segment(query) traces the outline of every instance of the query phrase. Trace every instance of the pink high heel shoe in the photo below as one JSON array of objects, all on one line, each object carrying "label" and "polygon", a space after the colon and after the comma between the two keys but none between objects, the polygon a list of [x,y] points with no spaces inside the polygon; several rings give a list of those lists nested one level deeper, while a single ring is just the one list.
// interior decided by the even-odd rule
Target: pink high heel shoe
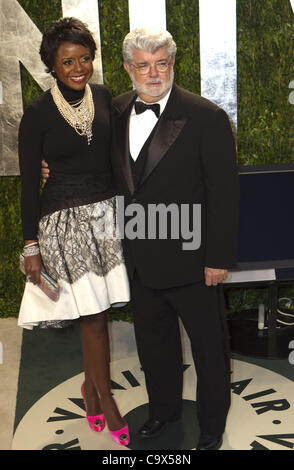
[{"label": "pink high heel shoe", "polygon": [[109,432],[114,442],[115,442],[121,445],[127,446],[130,442],[130,438],[128,425],[126,424],[124,427],[118,430],[114,431],[109,430]]},{"label": "pink high heel shoe", "polygon": [[[114,442],[115,442],[118,444],[126,446],[130,443],[130,436],[129,429],[127,424],[124,419],[125,426],[120,429],[115,431],[110,431],[112,430],[108,429],[111,436]],[[116,401],[114,399],[114,403],[118,409]]]},{"label": "pink high heel shoe", "polygon": [[104,429],[105,425],[105,419],[104,414],[100,414],[95,416],[88,416],[87,413],[87,407],[84,395],[84,382],[81,387],[81,393],[85,407],[87,420],[89,425],[91,429],[97,432],[101,432]]}]

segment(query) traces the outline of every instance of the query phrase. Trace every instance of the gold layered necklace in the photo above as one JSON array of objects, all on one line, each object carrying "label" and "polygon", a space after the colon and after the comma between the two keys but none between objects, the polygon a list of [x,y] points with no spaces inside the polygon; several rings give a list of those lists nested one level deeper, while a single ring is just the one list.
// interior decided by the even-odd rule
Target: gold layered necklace
[{"label": "gold layered necklace", "polygon": [[74,128],[77,133],[81,136],[86,136],[88,145],[90,145],[92,138],[92,124],[94,116],[94,105],[93,101],[92,92],[90,86],[87,84],[85,88],[85,92],[82,100],[78,103],[72,106],[66,101],[59,89],[56,82],[51,89],[51,93],[54,101],[60,113],[70,126]]}]

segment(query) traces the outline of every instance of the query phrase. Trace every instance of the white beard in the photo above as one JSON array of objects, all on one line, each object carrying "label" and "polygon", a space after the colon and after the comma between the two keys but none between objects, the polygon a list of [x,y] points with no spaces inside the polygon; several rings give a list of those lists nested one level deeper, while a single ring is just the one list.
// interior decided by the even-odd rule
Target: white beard
[{"label": "white beard", "polygon": [[[138,94],[143,94],[150,97],[154,98],[158,97],[162,97],[167,94],[167,93],[170,89],[172,86],[174,78],[174,71],[172,67],[170,78],[169,81],[164,84],[162,80],[158,78],[150,79],[144,84],[138,84],[138,83],[134,78],[133,74],[131,74],[131,79],[134,86]],[[160,83],[162,84],[160,88],[155,90],[149,89],[148,84],[150,84],[151,83]]]}]

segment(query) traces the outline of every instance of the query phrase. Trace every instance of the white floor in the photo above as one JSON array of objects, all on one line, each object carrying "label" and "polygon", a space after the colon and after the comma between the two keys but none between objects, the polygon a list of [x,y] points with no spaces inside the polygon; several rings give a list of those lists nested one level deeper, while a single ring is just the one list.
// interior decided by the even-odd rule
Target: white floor
[{"label": "white floor", "polygon": [[[0,450],[8,450],[12,448],[13,431],[18,381],[19,366],[21,354],[22,336],[22,329],[18,327],[16,318],[9,318],[5,319],[0,319],[0,381],[1,385],[0,390]],[[111,358],[113,362],[127,358],[131,356],[136,356],[136,349],[134,333],[132,324],[117,321],[109,323],[111,351]],[[187,340],[184,335],[184,349],[187,348]]]},{"label": "white floor", "polygon": [[[85,419],[76,419],[62,422],[58,421],[48,422],[48,417],[56,414],[56,405],[72,413],[82,414],[80,409],[66,397],[78,396],[81,379],[78,374],[51,390],[32,406],[22,420],[13,437],[13,432],[19,365],[21,352],[22,330],[17,326],[17,319],[0,319],[0,450],[19,449],[41,449],[49,444],[61,442],[71,442],[78,436],[81,449],[116,449],[115,445],[111,444],[107,431],[102,432],[98,443],[96,434],[89,429]],[[289,378],[270,369],[268,363],[257,365],[251,361],[233,359],[232,364],[232,404],[229,415],[222,450],[249,450],[253,447],[274,450],[294,450],[294,435],[293,431],[294,413],[293,375]],[[114,394],[121,407],[121,411],[124,415],[147,401],[143,375],[137,358],[133,326],[124,322],[113,322],[109,323],[113,377],[116,383],[123,385],[121,389],[115,390]],[[185,372],[183,396],[187,400],[194,400],[196,380],[194,368],[190,367]],[[183,340],[184,361],[187,365],[192,363],[189,342],[184,331]],[[124,376],[122,371],[127,371],[139,380],[140,386],[133,388]]]},{"label": "white floor", "polygon": [[0,401],[1,405],[0,410],[0,450],[6,450],[11,449],[13,428],[16,400],[18,377],[20,356],[21,352],[22,330],[17,327],[17,319],[13,318],[9,318],[7,319],[0,319],[0,350],[1,354],[0,361],[0,381],[1,385],[0,390]]},{"label": "white floor", "polygon": [[[1,385],[0,390],[0,450],[11,450],[13,433],[13,427],[15,412],[18,378],[22,339],[22,329],[18,327],[16,318],[9,318],[5,319],[0,319],[0,381]],[[135,340],[133,332],[133,326],[125,322],[110,322],[110,332],[111,354],[113,362],[114,361],[136,354]]]}]

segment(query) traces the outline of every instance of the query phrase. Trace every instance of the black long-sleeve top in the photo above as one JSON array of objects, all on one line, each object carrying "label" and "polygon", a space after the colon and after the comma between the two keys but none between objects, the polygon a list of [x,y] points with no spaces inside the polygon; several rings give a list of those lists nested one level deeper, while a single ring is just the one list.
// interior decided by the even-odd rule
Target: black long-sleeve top
[{"label": "black long-sleeve top", "polygon": [[[94,102],[95,113],[92,128],[93,134],[91,144],[88,146],[86,136],[79,136],[75,130],[67,123],[60,113],[53,100],[50,90],[48,90],[35,100],[26,108],[19,127],[19,161],[22,184],[21,203],[21,210],[23,234],[25,240],[37,239],[37,237],[41,206],[45,201],[40,202],[40,184],[41,162],[43,158],[47,161],[50,171],[50,176],[46,185],[54,180],[55,174],[65,182],[64,191],[64,199],[72,199],[72,195],[66,196],[66,183],[67,175],[79,178],[78,175],[95,175],[97,179],[97,188],[95,192],[95,201],[106,199],[113,196],[115,192],[112,175],[110,159],[111,119],[111,95],[107,88],[102,85],[90,85]],[[58,81],[59,88],[67,101],[77,100],[83,96],[83,91],[74,91]],[[82,197],[84,192],[87,197],[87,182],[77,196]],[[60,207],[51,203],[49,212]],[[84,200],[87,202],[94,202],[93,198]]]}]

